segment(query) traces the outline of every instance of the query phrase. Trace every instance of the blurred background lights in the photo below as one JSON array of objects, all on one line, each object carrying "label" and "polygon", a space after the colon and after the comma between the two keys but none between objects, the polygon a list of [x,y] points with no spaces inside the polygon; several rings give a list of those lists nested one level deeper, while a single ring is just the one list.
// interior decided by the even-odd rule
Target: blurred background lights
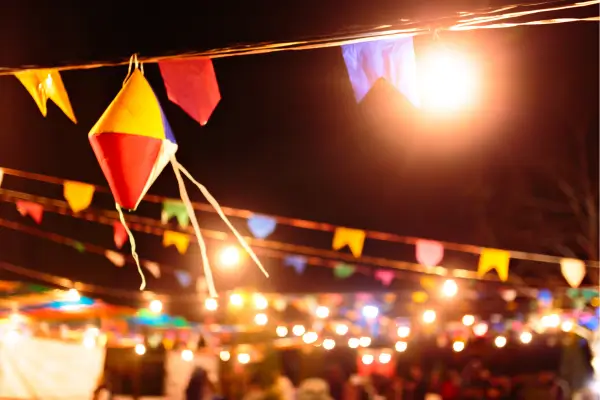
[{"label": "blurred background lights", "polygon": [[344,335],[347,334],[349,329],[347,325],[343,324],[338,324],[337,326],[336,324],[335,330],[336,334],[340,335]]},{"label": "blurred background lights", "polygon": [[392,358],[392,356],[390,353],[384,352],[379,355],[378,359],[381,364],[386,364],[390,362]]},{"label": "blurred background lights", "polygon": [[359,339],[359,345],[362,347],[366,347],[370,346],[372,341],[370,337],[368,337],[364,336]]},{"label": "blurred background lights", "polygon": [[181,356],[184,361],[190,362],[194,360],[194,354],[192,350],[188,349],[185,349],[181,352]]},{"label": "blurred background lights", "polygon": [[546,315],[541,318],[541,323],[543,327],[548,328],[557,328],[559,327],[561,322],[560,320],[560,316],[557,314],[549,314],[551,315]]},{"label": "blurred background lights", "polygon": [[233,293],[232,295],[231,293],[229,300],[231,305],[235,307],[239,307],[243,306],[244,301],[242,295],[241,295],[237,293]]},{"label": "blurred background lights", "polygon": [[507,341],[506,337],[500,335],[495,338],[494,343],[496,347],[500,348],[504,347],[507,343]]},{"label": "blurred background lights", "polygon": [[301,336],[304,334],[306,330],[304,326],[302,325],[294,325],[292,329],[292,333],[296,336]]},{"label": "blurred background lights", "polygon": [[397,332],[398,337],[403,338],[407,338],[410,334],[410,328],[406,326],[399,326]]},{"label": "blurred background lights", "polygon": [[525,331],[520,334],[520,341],[524,344],[529,344],[532,340],[533,338],[532,333],[528,332],[529,331]]},{"label": "blurred background lights", "polygon": [[475,321],[475,317],[472,315],[464,315],[462,319],[462,321],[463,325],[467,326],[471,326],[473,325]]},{"label": "blurred background lights", "polygon": [[12,345],[16,343],[20,338],[20,333],[16,330],[14,329],[10,329],[12,330],[7,331],[2,338],[3,342],[8,345]]},{"label": "blurred background lights", "polygon": [[220,359],[224,362],[230,361],[231,355],[229,351],[222,350],[224,351],[220,351],[219,355]]},{"label": "blurred background lights", "polygon": [[73,289],[69,289],[66,294],[66,300],[72,302],[78,302],[81,298],[80,294],[76,289],[72,288]]},{"label": "blurred background lights", "polygon": [[434,310],[426,310],[423,314],[423,322],[427,324],[429,324],[433,323],[436,319],[436,314]]},{"label": "blurred background lights", "polygon": [[288,331],[287,327],[283,326],[278,326],[276,329],[276,333],[278,337],[283,337],[287,336],[288,332]]},{"label": "blurred background lights", "polygon": [[302,336],[302,340],[307,344],[311,344],[314,343],[318,340],[318,336],[316,332],[309,331],[311,332],[307,332]]},{"label": "blurred background lights", "polygon": [[362,356],[362,360],[363,364],[368,365],[372,364],[374,361],[374,356],[370,354],[365,354]]},{"label": "blurred background lights", "polygon": [[336,344],[334,340],[332,339],[325,339],[322,345],[324,349],[329,350],[333,349],[334,348]]},{"label": "blurred background lights", "polygon": [[254,321],[257,325],[263,326],[267,324],[268,323],[268,319],[267,315],[263,313],[256,314]]},{"label": "blurred background lights", "polygon": [[210,311],[214,311],[217,310],[218,306],[218,303],[216,299],[214,298],[207,298],[205,301],[204,305],[206,310]]},{"label": "blurred background lights", "polygon": [[359,347],[360,345],[360,340],[357,338],[350,338],[348,341],[348,345],[349,347],[354,349]]},{"label": "blurred background lights", "polygon": [[452,347],[454,352],[460,352],[464,350],[465,346],[465,342],[461,341],[455,341],[454,343],[453,341]]},{"label": "blurred background lights", "polygon": [[398,352],[402,352],[406,351],[408,345],[407,342],[401,341],[397,341],[395,345],[395,350]]},{"label": "blurred background lights", "polygon": [[263,310],[267,308],[268,307],[268,303],[267,299],[263,296],[259,294],[257,294],[253,296],[253,300],[255,308],[259,310]]},{"label": "blurred background lights", "polygon": [[149,304],[149,310],[153,313],[157,314],[161,313],[163,309],[163,305],[161,301],[157,299],[153,299]]},{"label": "blurred background lights", "polygon": [[570,332],[573,330],[574,326],[573,322],[571,321],[564,321],[561,325],[561,330],[564,332]]},{"label": "blurred background lights", "polygon": [[367,305],[363,307],[362,312],[363,316],[368,319],[375,319],[378,315],[379,311],[377,307],[371,305]]},{"label": "blurred background lights", "polygon": [[473,331],[475,335],[479,337],[483,336],[487,333],[488,329],[488,325],[484,322],[480,322],[473,327]]},{"label": "blurred background lights", "polygon": [[446,297],[455,297],[458,292],[458,288],[457,284],[454,280],[450,279],[449,279],[444,282],[444,283],[442,287],[442,294]]},{"label": "blurred background lights", "polygon": [[239,265],[241,258],[241,253],[239,249],[235,246],[226,246],[220,251],[219,256],[219,262],[222,266],[230,268]]},{"label": "blurred background lights", "polygon": [[146,348],[144,344],[139,343],[135,346],[134,350],[137,355],[144,355],[146,352]]},{"label": "blurred background lights", "polygon": [[328,317],[330,312],[328,307],[322,306],[318,306],[315,312],[315,315],[319,318],[323,319]]},{"label": "blurred background lights", "polygon": [[237,357],[238,362],[241,364],[248,364],[250,361],[250,355],[246,353],[239,353]]}]

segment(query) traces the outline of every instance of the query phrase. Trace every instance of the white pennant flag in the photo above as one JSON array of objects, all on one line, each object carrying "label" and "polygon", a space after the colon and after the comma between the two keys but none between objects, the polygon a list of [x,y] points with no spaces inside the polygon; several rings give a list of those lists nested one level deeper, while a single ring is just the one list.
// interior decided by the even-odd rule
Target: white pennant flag
[{"label": "white pennant flag", "polygon": [[155,262],[149,261],[144,261],[142,265],[148,270],[153,277],[157,279],[161,277],[161,272],[159,264]]},{"label": "white pennant flag", "polygon": [[568,283],[571,287],[575,288],[579,287],[584,278],[586,274],[586,270],[585,263],[581,260],[569,258],[563,258],[560,262],[561,267],[561,271],[564,277]]},{"label": "white pennant flag", "polygon": [[115,266],[119,267],[123,267],[125,265],[126,261],[125,257],[123,254],[115,252],[111,250],[106,250],[105,253],[105,257],[112,262]]}]

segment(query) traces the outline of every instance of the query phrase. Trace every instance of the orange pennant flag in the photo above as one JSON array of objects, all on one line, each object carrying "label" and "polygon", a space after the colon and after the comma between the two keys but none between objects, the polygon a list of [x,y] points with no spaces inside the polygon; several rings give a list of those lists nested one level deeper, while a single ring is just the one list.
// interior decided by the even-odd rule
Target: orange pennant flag
[{"label": "orange pennant flag", "polygon": [[38,70],[23,71],[15,73],[15,77],[19,80],[30,94],[38,106],[43,116],[47,116],[47,100],[52,100],[64,113],[72,122],[77,123],[69,98],[61,78],[59,71],[54,69],[42,69]]},{"label": "orange pennant flag", "polygon": [[168,247],[172,245],[176,247],[176,248],[180,254],[185,254],[188,248],[190,239],[188,235],[184,233],[166,230],[163,234],[163,246]]},{"label": "orange pennant flag", "polygon": [[480,255],[479,263],[477,272],[480,277],[484,276],[488,272],[494,269],[496,270],[501,281],[506,281],[508,278],[510,255],[509,251],[487,248],[483,248]]},{"label": "orange pennant flag", "polygon": [[89,184],[72,181],[65,181],[63,191],[64,196],[73,212],[77,213],[84,210],[89,207],[92,201],[95,190],[94,186]]},{"label": "orange pennant flag", "polygon": [[357,258],[361,256],[363,250],[366,233],[362,230],[341,227],[335,229],[332,246],[333,250],[339,250],[346,246],[350,249],[351,253]]}]

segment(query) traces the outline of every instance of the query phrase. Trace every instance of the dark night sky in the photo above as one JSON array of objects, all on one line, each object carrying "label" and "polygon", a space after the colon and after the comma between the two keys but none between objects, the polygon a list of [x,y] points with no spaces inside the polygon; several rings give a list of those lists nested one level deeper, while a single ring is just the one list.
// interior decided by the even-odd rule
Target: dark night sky
[{"label": "dark night sky", "polygon": [[[442,39],[471,52],[481,65],[483,96],[473,110],[450,120],[435,120],[413,109],[385,85],[378,85],[361,105],[355,104],[339,48],[220,59],[214,63],[223,99],[206,127],[201,127],[166,99],[157,65],[146,65],[146,75],[158,93],[180,146],[177,158],[225,205],[261,212],[436,239],[482,244],[476,228],[471,183],[490,170],[501,180],[509,162],[526,172],[531,161],[551,162],[556,157],[549,151],[568,139],[570,124],[585,115],[597,134],[598,106],[598,25],[590,23],[442,35]],[[226,44],[283,38],[328,31],[355,24],[385,22],[429,7],[398,9],[368,1],[370,8],[347,5],[341,17],[332,6],[314,9],[249,9],[193,11],[169,10],[153,11],[142,8],[136,19],[126,10],[61,9],[48,13],[16,8],[1,17],[0,32],[6,38],[0,56],[0,66],[39,65],[124,58],[135,52],[148,56],[178,50],[203,49]],[[63,78],[79,122],[74,126],[52,105],[45,120],[18,81],[8,75],[0,78],[1,166],[106,185],[87,138],[88,131],[120,88],[128,67],[117,67],[65,72]],[[98,284],[137,290],[138,278],[133,266],[118,270],[100,256],[79,254],[72,249],[11,231],[0,230],[1,260]],[[112,236],[109,228],[48,214],[41,228],[110,247]],[[194,247],[182,258],[173,249],[161,250],[159,238],[137,234],[141,256],[192,270],[199,268],[199,253]],[[250,267],[245,277],[261,288],[294,290],[292,271],[282,271],[278,261],[267,261],[274,278],[266,283]],[[346,289],[361,282],[361,277],[344,284],[334,281],[329,271],[314,267],[308,269],[304,290]],[[6,177],[3,187],[61,198],[61,188]],[[274,239],[327,247],[330,238],[317,233],[280,230]],[[177,195],[174,177],[168,169],[150,191],[167,197]],[[159,281],[150,281],[150,290],[175,291],[174,277],[168,275]],[[11,204],[0,204],[0,217],[22,221]],[[159,218],[159,206],[143,206],[139,213]],[[110,208],[110,197],[97,194],[98,206]],[[417,52],[427,46],[431,38],[417,38]],[[237,284],[229,278],[218,281],[222,288]],[[367,242],[366,253],[375,248]]]}]

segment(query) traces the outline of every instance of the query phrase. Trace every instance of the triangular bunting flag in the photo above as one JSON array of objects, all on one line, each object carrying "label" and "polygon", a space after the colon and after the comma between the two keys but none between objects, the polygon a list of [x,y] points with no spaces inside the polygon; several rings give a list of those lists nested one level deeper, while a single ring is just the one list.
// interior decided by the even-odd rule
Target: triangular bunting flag
[{"label": "triangular bunting flag", "polygon": [[182,287],[189,287],[191,283],[191,278],[189,274],[185,271],[179,270],[175,270],[175,275],[179,283]]},{"label": "triangular bunting flag", "polygon": [[375,279],[380,281],[384,286],[388,286],[391,284],[394,279],[396,275],[394,271],[386,270],[376,270],[374,276]]},{"label": "triangular bunting flag", "polygon": [[77,250],[78,252],[83,253],[84,253],[86,249],[84,244],[78,241],[74,241],[76,242],[72,243],[73,248]]},{"label": "triangular bunting flag", "polygon": [[341,263],[337,264],[334,268],[334,275],[335,277],[340,279],[344,279],[348,278],[353,275],[355,271],[355,267],[352,265]]},{"label": "triangular bunting flag", "polygon": [[284,258],[284,265],[293,267],[296,273],[300,275],[305,271],[307,263],[307,258],[303,256],[299,255],[289,255]]},{"label": "triangular bunting flag", "polygon": [[508,278],[510,258],[510,252],[503,250],[484,248],[481,252],[478,267],[478,274],[481,278],[488,272],[494,269],[496,270],[501,281],[506,281]]},{"label": "triangular bunting flag", "polygon": [[120,249],[122,248],[124,244],[128,239],[128,235],[126,230],[122,223],[119,221],[115,221],[113,224],[113,235],[115,246]]},{"label": "triangular bunting flag", "polygon": [[585,263],[581,260],[569,258],[564,258],[560,260],[561,271],[568,284],[573,288],[579,287],[584,278],[586,274],[586,270]]},{"label": "triangular bunting flag", "polygon": [[161,216],[161,222],[166,225],[171,218],[176,218],[178,223],[180,227],[185,228],[189,225],[190,218],[185,205],[182,201],[176,200],[168,200],[163,202],[163,208]]},{"label": "triangular bunting flag", "polygon": [[43,210],[43,205],[27,201],[18,200],[16,204],[18,212],[23,216],[29,216],[39,225],[42,221],[44,208]]},{"label": "triangular bunting flag", "polygon": [[335,229],[332,245],[333,250],[341,250],[344,246],[348,246],[352,254],[357,258],[361,256],[363,248],[366,235],[364,231],[362,230],[341,227]]},{"label": "triangular bunting flag", "polygon": [[28,91],[38,106],[43,116],[46,117],[47,113],[47,100],[52,100],[63,112],[69,119],[75,123],[77,122],[67,93],[58,70],[44,69],[39,70],[33,70],[18,72],[15,75]]},{"label": "triangular bunting flag", "polygon": [[423,265],[432,267],[435,266],[439,266],[443,258],[444,253],[444,249],[442,244],[436,241],[426,240],[420,240],[415,243],[416,258],[419,263]]},{"label": "triangular bunting flag", "polygon": [[250,231],[254,237],[262,239],[266,238],[271,235],[274,231],[276,227],[277,223],[273,217],[262,215],[255,214],[250,217],[247,222]]},{"label": "triangular bunting flag", "polygon": [[77,213],[84,210],[89,207],[92,201],[95,189],[94,185],[72,181],[65,181],[63,191],[64,196],[73,212]]},{"label": "triangular bunting flag", "polygon": [[118,267],[122,267],[126,264],[126,259],[124,255],[110,250],[106,250],[105,253],[105,257],[110,261],[116,266]]},{"label": "triangular bunting flag", "polygon": [[188,235],[184,233],[166,230],[163,234],[163,246],[168,247],[172,245],[176,247],[177,251],[181,254],[185,254],[188,248],[190,239]]},{"label": "triangular bunting flag", "polygon": [[159,264],[155,262],[149,261],[144,261],[142,264],[150,273],[153,277],[157,279],[160,278],[161,274],[161,270]]},{"label": "triangular bunting flag", "polygon": [[188,58],[186,59],[177,59],[160,61],[159,66],[166,89],[169,100],[181,107],[184,111],[200,124],[205,126],[221,98],[212,61],[210,58]]}]

